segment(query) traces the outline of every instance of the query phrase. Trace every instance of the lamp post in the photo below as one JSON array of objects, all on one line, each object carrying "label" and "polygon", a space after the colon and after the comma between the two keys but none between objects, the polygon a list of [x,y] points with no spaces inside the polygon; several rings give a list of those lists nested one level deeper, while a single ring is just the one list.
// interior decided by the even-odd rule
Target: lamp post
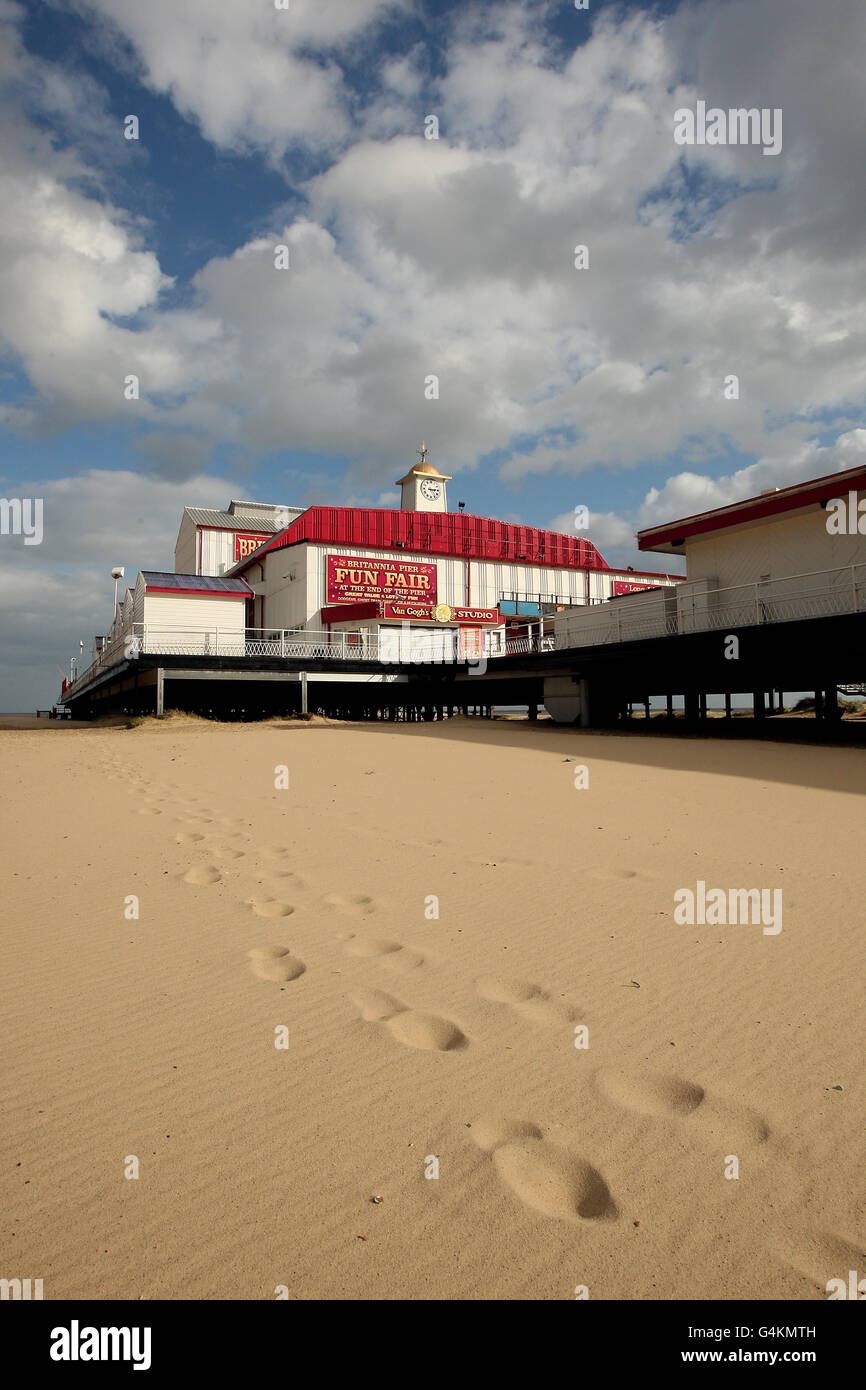
[{"label": "lamp post", "polygon": [[111,569],[111,576],[114,580],[114,602],[113,619],[116,617],[117,603],[118,581],[125,576],[125,568],[121,566],[116,566]]}]

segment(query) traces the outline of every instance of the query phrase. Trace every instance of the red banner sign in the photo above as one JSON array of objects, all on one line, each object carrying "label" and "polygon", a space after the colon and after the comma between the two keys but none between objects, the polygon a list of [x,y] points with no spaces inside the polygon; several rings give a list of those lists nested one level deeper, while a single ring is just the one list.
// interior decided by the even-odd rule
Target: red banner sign
[{"label": "red banner sign", "polygon": [[327,600],[328,604],[369,599],[410,600],[419,606],[429,606],[436,603],[437,581],[437,568],[435,564],[329,555],[327,559]]},{"label": "red banner sign", "polygon": [[272,537],[268,535],[235,534],[234,559],[235,563],[246,558],[261,545]]},{"label": "red banner sign", "polygon": [[463,623],[476,624],[480,623],[497,625],[502,621],[498,609],[466,608],[453,608],[454,620]]},{"label": "red banner sign", "polygon": [[613,580],[613,595],[617,596],[653,588],[658,587],[651,583],[645,583],[617,580]]}]

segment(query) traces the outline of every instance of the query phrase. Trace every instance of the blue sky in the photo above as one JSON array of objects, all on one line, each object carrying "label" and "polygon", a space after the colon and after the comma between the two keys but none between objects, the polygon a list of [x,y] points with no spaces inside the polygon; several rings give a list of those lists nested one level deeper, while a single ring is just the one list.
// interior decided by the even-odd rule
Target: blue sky
[{"label": "blue sky", "polygon": [[[0,705],[44,703],[44,680],[74,633],[99,630],[107,567],[169,564],[181,507],[247,496],[291,504],[389,505],[422,437],[469,511],[567,530],[576,504],[591,508],[590,535],[611,563],[654,567],[633,545],[635,528],[863,461],[864,431],[863,247],[864,9],[854,0],[733,0],[679,5],[593,2],[585,12],[562,0],[476,5],[435,0],[290,0],[287,12],[234,0],[100,0],[24,5],[0,0],[3,213],[0,217],[0,473],[4,495],[45,497],[45,543],[35,549],[3,536],[0,563],[3,628],[16,671]],[[697,102],[784,109],[783,152],[767,159],[759,148],[676,146],[673,113]],[[123,401],[126,374],[140,375],[140,400]],[[290,246],[290,270],[274,269],[275,245]],[[589,246],[589,269],[574,269],[576,244]],[[126,115],[138,117],[139,140],[122,138]],[[439,139],[423,138],[427,116],[438,117]],[[439,377],[439,399],[424,399],[429,374]],[[739,399],[725,399],[723,382],[737,375]]]}]

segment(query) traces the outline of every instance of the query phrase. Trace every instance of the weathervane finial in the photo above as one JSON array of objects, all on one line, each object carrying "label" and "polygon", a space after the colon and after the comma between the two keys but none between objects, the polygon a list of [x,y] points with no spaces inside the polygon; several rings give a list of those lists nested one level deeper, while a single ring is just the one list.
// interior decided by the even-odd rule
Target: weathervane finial
[{"label": "weathervane finial", "polygon": [[426,462],[428,449],[424,441],[422,439],[422,445],[420,450],[416,450],[417,454],[418,452],[422,463]]}]

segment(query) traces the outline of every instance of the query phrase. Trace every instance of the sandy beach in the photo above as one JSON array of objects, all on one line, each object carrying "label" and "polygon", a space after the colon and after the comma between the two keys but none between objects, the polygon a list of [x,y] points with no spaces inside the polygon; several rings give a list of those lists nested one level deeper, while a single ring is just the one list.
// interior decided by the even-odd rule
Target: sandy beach
[{"label": "sandy beach", "polygon": [[[594,734],[571,728],[474,720],[394,727],[313,722],[227,727],[179,716],[134,727],[1,731],[4,797],[2,1250],[2,1274],[43,1278],[45,1299],[272,1299],[282,1286],[293,1299],[572,1299],[581,1287],[594,1299],[825,1299],[827,1280],[866,1270],[862,1148],[866,1033],[862,994],[866,750]],[[677,924],[673,894],[701,881],[708,887],[782,889],[782,929],[770,935],[760,924]]]}]

